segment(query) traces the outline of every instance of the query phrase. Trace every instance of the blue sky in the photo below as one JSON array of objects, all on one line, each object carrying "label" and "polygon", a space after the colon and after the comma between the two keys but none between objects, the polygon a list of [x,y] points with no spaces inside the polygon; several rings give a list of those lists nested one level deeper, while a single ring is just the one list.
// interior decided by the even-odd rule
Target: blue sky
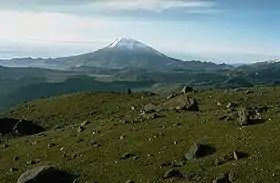
[{"label": "blue sky", "polygon": [[186,60],[197,60],[232,63],[256,62],[280,57],[280,10],[280,2],[275,0],[159,0],[44,0],[20,0],[12,0],[0,3],[0,58],[23,57],[57,57],[90,52],[109,44],[119,37],[131,37],[143,42],[166,54]]}]

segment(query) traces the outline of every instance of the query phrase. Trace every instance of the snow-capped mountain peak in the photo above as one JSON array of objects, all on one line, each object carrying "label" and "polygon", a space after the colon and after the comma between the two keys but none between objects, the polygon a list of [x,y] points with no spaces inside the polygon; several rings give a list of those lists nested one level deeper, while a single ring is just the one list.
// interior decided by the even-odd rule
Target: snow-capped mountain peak
[{"label": "snow-capped mountain peak", "polygon": [[120,39],[116,39],[113,43],[109,45],[109,48],[118,48],[131,50],[138,49],[145,49],[150,48],[150,47],[134,39],[130,38],[118,38]]}]

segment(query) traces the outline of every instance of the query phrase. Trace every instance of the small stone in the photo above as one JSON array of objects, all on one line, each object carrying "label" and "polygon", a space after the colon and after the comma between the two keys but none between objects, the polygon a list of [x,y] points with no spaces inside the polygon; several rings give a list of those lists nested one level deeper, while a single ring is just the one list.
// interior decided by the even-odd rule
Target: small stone
[{"label": "small stone", "polygon": [[83,127],[78,127],[77,132],[79,132],[79,133],[84,131],[86,129]]},{"label": "small stone", "polygon": [[183,179],[184,177],[184,176],[180,171],[176,169],[171,169],[173,170],[168,170],[168,171],[164,173],[163,178],[165,179],[169,179],[173,178],[178,179]]},{"label": "small stone", "polygon": [[125,135],[123,135],[118,139],[123,140],[125,137]]},{"label": "small stone", "polygon": [[138,156],[134,156],[133,159],[136,160],[140,158]]},{"label": "small stone", "polygon": [[19,169],[14,168],[10,168],[9,172],[10,170],[10,173],[12,173],[18,170]]},{"label": "small stone", "polygon": [[240,154],[236,151],[233,152],[233,157],[236,161],[240,159],[239,155]]},{"label": "small stone", "polygon": [[226,107],[228,109],[235,107],[235,104],[229,102]]},{"label": "small stone", "polygon": [[97,147],[101,147],[101,145],[100,144],[96,144],[92,146],[99,148]]},{"label": "small stone", "polygon": [[134,112],[135,108],[134,106],[133,106],[131,106],[131,110],[133,110]]},{"label": "small stone", "polygon": [[252,92],[250,90],[246,90],[245,95],[251,94]]},{"label": "small stone", "polygon": [[37,163],[35,160],[30,160],[32,161],[27,161],[27,163],[25,164],[29,165],[33,165]]},{"label": "small stone", "polygon": [[123,153],[122,159],[126,159],[130,158],[135,157],[135,155],[130,153],[125,153],[124,155]]},{"label": "small stone", "polygon": [[102,132],[100,131],[93,131],[92,135],[93,134],[94,135]]},{"label": "small stone", "polygon": [[52,148],[53,147],[57,145],[54,143],[49,143],[48,146],[48,148]]},{"label": "small stone", "polygon": [[91,123],[89,122],[91,121],[86,120],[80,124],[82,125],[80,126],[86,126]]},{"label": "small stone", "polygon": [[123,120],[122,123],[125,124],[130,123],[126,120]]},{"label": "small stone", "polygon": [[177,123],[172,125],[174,126],[172,127],[177,127],[181,126],[181,123]]},{"label": "small stone", "polygon": [[222,107],[223,106],[221,102],[217,102],[217,106]]},{"label": "small stone", "polygon": [[18,161],[19,159],[18,155],[17,157],[16,155],[13,159],[13,161]]},{"label": "small stone", "polygon": [[236,178],[234,173],[229,173],[228,175],[228,179],[231,183],[232,182],[236,181]]}]

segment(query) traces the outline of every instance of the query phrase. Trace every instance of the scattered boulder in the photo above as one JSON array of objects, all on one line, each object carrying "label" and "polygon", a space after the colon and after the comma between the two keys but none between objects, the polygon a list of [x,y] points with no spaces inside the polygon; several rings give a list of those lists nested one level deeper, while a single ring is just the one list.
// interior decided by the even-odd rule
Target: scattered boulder
[{"label": "scattered boulder", "polygon": [[249,124],[253,124],[258,123],[262,121],[262,119],[261,115],[257,109],[254,109],[246,107],[241,107],[243,108],[239,108],[237,112],[238,114],[237,125],[244,126]]},{"label": "scattered boulder", "polygon": [[243,126],[247,125],[250,121],[250,111],[245,108],[242,108],[238,109],[238,117],[237,124],[241,126]]},{"label": "scattered boulder", "polygon": [[197,159],[205,156],[210,155],[215,152],[215,148],[212,147],[208,145],[203,145],[195,143],[196,144],[194,144],[190,147],[188,151],[185,155],[185,159],[189,160],[190,161],[195,160]]},{"label": "scattered boulder", "polygon": [[236,108],[238,105],[234,103],[229,102],[226,107],[228,110],[232,110]]},{"label": "scattered boulder", "polygon": [[199,111],[198,103],[196,99],[192,99],[188,98],[187,102],[184,104],[185,105],[180,108],[180,109],[190,111]]},{"label": "scattered boulder", "polygon": [[198,158],[198,154],[200,146],[200,145],[196,143],[192,145],[189,150],[185,155],[185,158],[188,160],[194,160]]},{"label": "scattered boulder", "polygon": [[253,91],[247,90],[246,89],[245,95],[251,94],[252,92]]},{"label": "scattered boulder", "polygon": [[45,166],[39,166],[27,171],[20,176],[17,182],[18,183],[47,183],[54,182],[65,183],[69,183],[73,182],[74,178],[73,176],[65,173],[55,168],[54,166],[47,165]]},{"label": "scattered boulder", "polygon": [[239,126],[253,125],[254,124],[263,123],[264,121],[261,116],[261,114],[262,108],[254,107],[242,107],[235,109],[236,108],[231,108],[228,114],[222,115],[218,117],[220,119],[218,120],[232,121],[233,121],[233,123]]},{"label": "scattered boulder", "polygon": [[44,131],[44,128],[38,125],[34,122],[33,121],[21,120],[13,118],[0,118],[0,134],[5,135],[23,136],[28,135],[32,135],[40,133]]},{"label": "scattered boulder", "polygon": [[192,87],[188,86],[184,86],[182,90],[181,89],[181,94],[184,94],[189,93],[194,91]]},{"label": "scattered boulder", "polygon": [[123,154],[123,155],[121,159],[127,159],[131,158],[136,157],[136,155],[131,153],[127,153]]},{"label": "scattered boulder", "polygon": [[177,179],[183,179],[184,177],[184,176],[179,170],[175,169],[170,169],[172,170],[168,170],[168,171],[164,173],[163,178],[166,179],[172,179],[170,178]]}]

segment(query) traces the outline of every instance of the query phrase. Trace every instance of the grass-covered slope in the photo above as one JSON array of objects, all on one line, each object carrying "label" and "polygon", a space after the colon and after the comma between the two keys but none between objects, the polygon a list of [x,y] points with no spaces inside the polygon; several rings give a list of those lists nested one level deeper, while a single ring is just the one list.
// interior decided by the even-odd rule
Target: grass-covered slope
[{"label": "grass-covered slope", "polygon": [[[177,169],[186,174],[193,173],[191,177],[193,182],[209,183],[222,173],[231,173],[237,183],[252,182],[260,182],[265,183],[280,182],[280,159],[279,150],[280,146],[279,117],[280,88],[255,88],[245,95],[245,91],[200,91],[194,94],[181,95],[167,101],[164,96],[154,96],[147,94],[85,93],[63,96],[56,98],[38,100],[13,109],[2,115],[16,118],[33,120],[48,130],[40,134],[6,140],[2,139],[0,154],[0,180],[4,183],[15,182],[24,171],[38,165],[53,164],[64,170],[71,172],[78,176],[77,182],[123,183],[130,179],[137,183],[170,182],[171,180],[163,178],[163,174],[170,169]],[[218,117],[228,113],[226,107],[229,102],[236,103],[239,107],[243,106],[260,107],[267,106],[268,110],[261,113],[263,119],[261,123],[249,125],[243,127],[234,125],[234,121],[219,120]],[[185,161],[184,156],[190,147],[195,142],[211,146],[214,150],[208,155],[192,161]],[[169,110],[169,108],[176,107],[175,103],[186,99],[188,95],[197,99],[200,111],[196,112]],[[149,117],[140,117],[140,111],[149,103],[155,104],[160,111],[156,112],[157,116]],[[217,164],[217,162],[234,150],[248,155],[238,160],[228,160],[223,163]],[[163,163],[176,161],[179,167],[161,166]],[[80,126],[86,119],[89,123],[79,130]],[[133,156],[123,160],[125,153],[133,154]],[[178,182],[192,182],[187,180],[178,180]]]}]

